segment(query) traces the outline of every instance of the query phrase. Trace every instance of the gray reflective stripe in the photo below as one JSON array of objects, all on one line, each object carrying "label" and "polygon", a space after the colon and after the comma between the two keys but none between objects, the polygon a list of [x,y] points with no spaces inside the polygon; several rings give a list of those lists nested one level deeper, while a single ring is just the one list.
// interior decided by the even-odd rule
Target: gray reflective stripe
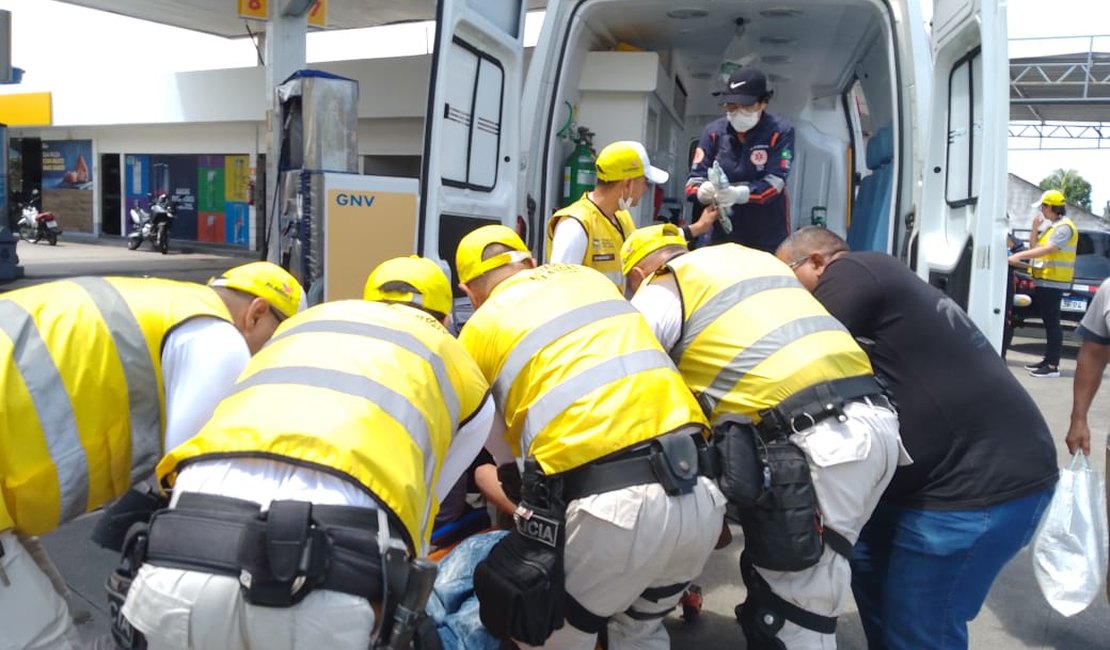
[{"label": "gray reflective stripe", "polygon": [[586,305],[570,310],[530,331],[512,350],[492,384],[492,391],[499,407],[503,408],[510,389],[525,365],[543,348],[575,330],[595,322],[611,317],[636,313],[628,301],[613,299]]},{"label": "gray reflective stripe", "polygon": [[[434,491],[433,477],[438,463],[428,423],[421,411],[402,394],[366,376],[334,370],[302,366],[264,368],[236,384],[229,396],[234,395],[256,386],[273,385],[287,385],[313,387],[329,390],[364,399],[374,404],[399,423],[409,434],[423,454],[424,464],[424,483],[428,490]],[[422,532],[427,524],[429,508],[425,512],[421,527]]]},{"label": "gray reflective stripe", "polygon": [[131,481],[136,482],[149,476],[162,454],[162,408],[158,392],[158,380],[145,336],[134,313],[116,288],[103,278],[83,277],[71,280],[86,291],[100,312],[112,336],[127,384],[131,449]]},{"label": "gray reflective stripe", "polygon": [[781,192],[785,186],[785,183],[783,179],[773,174],[769,174],[762,179],[778,192]]},{"label": "gray reflective stripe", "polygon": [[13,344],[12,359],[28,390],[45,437],[46,445],[59,480],[60,500],[59,524],[72,520],[86,511],[88,499],[88,461],[78,433],[75,417],[70,399],[57,369],[31,315],[19,305],[9,300],[0,299],[0,331],[4,332]]},{"label": "gray reflective stripe", "polygon": [[648,349],[624,354],[605,361],[564,381],[551,389],[530,406],[523,425],[521,449],[527,455],[537,436],[555,419],[568,409],[572,404],[598,389],[634,374],[657,369],[673,369],[673,365],[665,353],[656,349]]},{"label": "gray reflective stripe", "polygon": [[716,405],[738,385],[746,375],[772,355],[791,343],[806,336],[825,331],[847,332],[842,324],[832,316],[824,315],[800,318],[784,324],[772,330],[743,350],[721,369],[699,399],[706,411],[707,416],[715,409]]},{"label": "gray reflective stripe", "polygon": [[799,282],[791,275],[746,278],[720,291],[704,304],[695,309],[686,322],[683,329],[683,337],[671,351],[671,357],[677,364],[686,350],[699,335],[727,311],[749,297],[768,290],[787,288],[801,288]]},{"label": "gray reflective stripe", "polygon": [[426,361],[431,366],[447,406],[452,436],[458,427],[460,417],[460,402],[442,357],[413,335],[386,327],[373,324],[339,320],[319,320],[302,323],[285,331],[280,335],[272,338],[270,344],[298,333],[336,333],[354,335],[388,342],[404,349]]}]

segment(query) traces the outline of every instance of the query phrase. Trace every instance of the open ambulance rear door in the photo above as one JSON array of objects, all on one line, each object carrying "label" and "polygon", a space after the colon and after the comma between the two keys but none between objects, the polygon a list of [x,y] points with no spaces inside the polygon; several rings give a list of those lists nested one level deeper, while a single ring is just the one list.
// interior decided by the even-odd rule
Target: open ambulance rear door
[{"label": "open ambulance rear door", "polygon": [[439,0],[437,8],[437,27],[426,115],[416,250],[423,256],[447,262],[452,269],[453,284],[458,282],[454,269],[454,252],[461,237],[475,228],[494,222],[516,227],[518,178],[520,166],[520,108],[523,68],[523,36],[526,0]]},{"label": "open ambulance rear door", "polygon": [[920,214],[912,259],[917,274],[943,290],[965,309],[996,349],[1000,346],[1005,310],[1005,280],[1007,276],[1005,191],[1007,170],[1008,68],[1005,4],[990,0],[935,0],[932,28],[934,59],[931,109],[926,137]]}]

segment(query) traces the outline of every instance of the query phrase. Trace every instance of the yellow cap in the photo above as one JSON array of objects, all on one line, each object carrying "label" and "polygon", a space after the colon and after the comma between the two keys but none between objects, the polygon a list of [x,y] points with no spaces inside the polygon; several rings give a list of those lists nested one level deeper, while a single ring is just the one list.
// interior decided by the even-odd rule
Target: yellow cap
[{"label": "yellow cap", "polygon": [[[474,230],[467,234],[460,242],[456,252],[456,266],[460,282],[467,283],[487,272],[508,264],[532,257],[526,245],[514,231],[503,225],[487,225]],[[497,243],[509,247],[512,252],[506,252],[483,260],[482,256],[487,246]]]},{"label": "yellow cap", "polygon": [[605,146],[598,155],[595,164],[598,180],[609,182],[644,176],[651,182],[657,184],[665,184],[670,176],[667,172],[655,167],[651,166],[646,150],[641,143],[633,141],[618,141]]},{"label": "yellow cap", "polygon": [[1066,199],[1063,193],[1058,190],[1051,189],[1046,191],[1041,195],[1040,200],[1034,203],[1032,207],[1037,207],[1043,204],[1056,207],[1065,206],[1066,202]]},{"label": "yellow cap", "polygon": [[273,263],[258,261],[235,267],[210,280],[208,284],[214,287],[225,287],[245,292],[265,300],[281,315],[286,319],[298,313],[303,293],[303,289],[299,282],[286,270]]},{"label": "yellow cap", "polygon": [[[370,273],[365,284],[363,298],[369,301],[389,301],[407,303],[446,315],[452,311],[453,302],[450,281],[441,268],[434,262],[428,259],[413,255],[413,256],[392,258],[381,263]],[[396,287],[384,288],[391,283],[403,283],[416,291],[398,291]]]},{"label": "yellow cap", "polygon": [[672,224],[666,223],[648,226],[637,229],[624,241],[621,250],[621,262],[622,274],[627,276],[636,265],[650,254],[668,245],[679,245],[685,247],[687,243],[680,229]]}]

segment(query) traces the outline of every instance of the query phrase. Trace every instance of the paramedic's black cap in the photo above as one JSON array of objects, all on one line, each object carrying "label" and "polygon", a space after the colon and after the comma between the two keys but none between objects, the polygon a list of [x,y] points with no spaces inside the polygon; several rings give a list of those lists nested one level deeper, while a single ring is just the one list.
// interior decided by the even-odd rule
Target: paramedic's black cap
[{"label": "paramedic's black cap", "polygon": [[734,103],[744,105],[753,104],[771,94],[767,87],[767,78],[762,71],[752,68],[743,68],[732,73],[724,89],[713,94],[718,97],[719,103]]}]

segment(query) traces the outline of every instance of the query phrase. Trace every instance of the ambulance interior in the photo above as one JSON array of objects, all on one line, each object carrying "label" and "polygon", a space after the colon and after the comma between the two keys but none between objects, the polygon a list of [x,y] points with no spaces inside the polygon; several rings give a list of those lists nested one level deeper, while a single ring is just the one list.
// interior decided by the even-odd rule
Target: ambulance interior
[{"label": "ambulance interior", "polygon": [[895,145],[899,131],[895,42],[887,5],[871,0],[784,3],[772,1],[674,3],[670,1],[593,0],[582,3],[565,28],[560,54],[546,56],[554,70],[554,95],[546,112],[548,123],[535,125],[540,151],[543,167],[529,177],[529,191],[544,217],[573,198],[564,196],[564,164],[575,148],[571,138],[579,125],[592,131],[595,152],[613,140],[629,139],[643,141],[654,164],[671,172],[658,207],[656,197],[647,193],[634,217],[643,226],[655,216],[691,218],[692,207],[685,199],[683,190],[693,151],[704,126],[725,113],[711,92],[721,88],[734,66],[752,66],[765,71],[774,94],[767,111],[788,118],[795,128],[796,142],[787,188],[792,229],[807,225],[823,211],[828,227],[847,237],[854,249],[900,252],[905,245],[903,227],[892,217],[901,174]]}]

